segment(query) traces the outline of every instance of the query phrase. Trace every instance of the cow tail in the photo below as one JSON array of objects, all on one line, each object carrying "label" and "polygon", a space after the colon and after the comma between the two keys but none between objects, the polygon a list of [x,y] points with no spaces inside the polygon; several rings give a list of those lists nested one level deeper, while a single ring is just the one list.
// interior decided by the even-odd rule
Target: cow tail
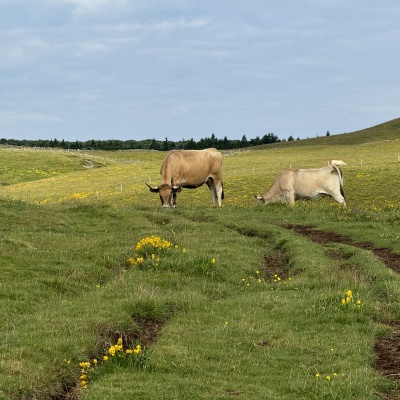
[{"label": "cow tail", "polygon": [[344,179],[343,181],[343,175],[341,169],[336,165],[332,165],[332,166],[336,171],[337,175],[338,174],[340,185],[340,192],[343,197],[344,198],[345,198],[343,186]]},{"label": "cow tail", "polygon": [[221,200],[224,200],[224,195],[223,184],[221,181],[222,192],[221,196]]}]

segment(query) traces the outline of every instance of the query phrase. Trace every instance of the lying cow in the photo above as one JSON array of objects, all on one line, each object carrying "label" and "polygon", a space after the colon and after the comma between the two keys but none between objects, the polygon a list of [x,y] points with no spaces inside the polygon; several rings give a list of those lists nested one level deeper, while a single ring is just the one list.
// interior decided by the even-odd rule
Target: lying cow
[{"label": "lying cow", "polygon": [[261,196],[254,196],[259,200],[265,204],[278,201],[287,202],[293,205],[296,200],[301,198],[310,199],[319,199],[327,195],[330,196],[340,204],[346,206],[343,189],[343,178],[340,168],[335,165],[331,165],[318,169],[291,169],[281,172],[267,191]]},{"label": "lying cow", "polygon": [[163,161],[160,169],[161,179],[161,184],[155,187],[145,184],[149,187],[151,192],[159,193],[162,207],[176,207],[176,200],[177,194],[183,188],[189,188],[193,189],[202,186],[205,182],[210,190],[212,195],[213,203],[221,207],[224,196],[222,184],[222,162],[223,156],[219,151],[213,148],[201,150],[189,150],[171,151]]}]

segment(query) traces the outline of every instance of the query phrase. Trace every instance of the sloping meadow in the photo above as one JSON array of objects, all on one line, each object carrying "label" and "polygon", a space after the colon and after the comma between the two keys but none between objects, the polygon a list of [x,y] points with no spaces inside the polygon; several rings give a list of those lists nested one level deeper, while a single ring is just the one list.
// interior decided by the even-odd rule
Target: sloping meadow
[{"label": "sloping meadow", "polygon": [[[379,141],[351,144],[352,134],[348,134],[337,144],[331,144],[329,140],[335,140],[336,136],[309,140],[310,144],[305,141],[282,143],[237,151],[226,151],[224,159],[224,189],[226,196],[225,206],[252,207],[255,203],[254,194],[262,194],[270,185],[278,173],[287,168],[318,168],[326,165],[333,159],[344,160],[347,164],[341,168],[343,173],[345,195],[350,210],[359,213],[373,211],[385,213],[397,208],[400,191],[400,139],[385,140],[385,136]],[[162,152],[148,151],[104,152],[10,150],[1,148],[0,178],[2,183],[2,197],[38,204],[63,204],[76,201],[81,202],[133,205],[142,203],[158,205],[158,196],[150,193],[145,184],[157,185],[160,181],[160,165],[166,154]],[[211,197],[206,186],[196,190],[186,190],[179,194],[177,206],[209,206]]]},{"label": "sloping meadow", "polygon": [[[150,193],[144,182],[157,185],[163,152],[73,153],[73,164],[65,170],[53,167],[58,154],[43,152],[30,169],[24,164],[20,177],[13,181],[8,168],[6,180],[3,167],[0,207],[0,242],[2,278],[0,282],[1,337],[0,342],[0,399],[194,399],[259,398],[281,399],[338,398],[355,399],[397,398],[400,389],[395,375],[377,370],[376,344],[380,338],[390,338],[400,317],[400,276],[372,251],[339,242],[317,243],[287,226],[306,226],[338,234],[400,254],[399,221],[399,146],[396,140],[353,145],[324,145],[323,139],[311,146],[272,146],[227,154],[224,160],[224,181],[225,199],[222,209],[213,208],[207,186],[179,193],[177,210],[162,210],[157,195]],[[283,168],[321,167],[333,159],[344,159],[344,186],[348,209],[342,209],[328,198],[315,203],[300,201],[292,208],[282,204],[258,206],[253,195],[262,193]],[[53,174],[40,177],[24,176],[24,171],[50,171],[49,153]]]}]

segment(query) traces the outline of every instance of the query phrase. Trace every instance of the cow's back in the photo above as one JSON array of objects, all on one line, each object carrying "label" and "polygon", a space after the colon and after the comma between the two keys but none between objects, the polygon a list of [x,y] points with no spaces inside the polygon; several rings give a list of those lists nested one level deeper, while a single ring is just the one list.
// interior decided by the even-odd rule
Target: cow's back
[{"label": "cow's back", "polygon": [[219,151],[213,148],[202,150],[185,150],[171,151],[164,160],[161,167],[162,182],[170,184],[183,184],[187,183],[193,185],[199,185],[204,183],[208,176],[221,173],[222,161],[223,156]]},{"label": "cow's back", "polygon": [[323,193],[329,193],[335,190],[335,188],[339,187],[340,183],[337,170],[334,166],[328,166],[318,169],[301,169],[297,170],[297,174],[295,181],[294,189],[297,195],[301,197],[306,197],[313,196],[316,192]]}]

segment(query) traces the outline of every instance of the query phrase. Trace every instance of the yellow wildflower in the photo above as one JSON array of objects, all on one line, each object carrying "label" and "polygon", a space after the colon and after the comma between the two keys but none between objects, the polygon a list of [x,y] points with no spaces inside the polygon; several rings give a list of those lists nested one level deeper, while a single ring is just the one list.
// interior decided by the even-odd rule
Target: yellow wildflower
[{"label": "yellow wildflower", "polygon": [[90,368],[90,362],[83,362],[79,363],[79,366],[82,368]]}]

